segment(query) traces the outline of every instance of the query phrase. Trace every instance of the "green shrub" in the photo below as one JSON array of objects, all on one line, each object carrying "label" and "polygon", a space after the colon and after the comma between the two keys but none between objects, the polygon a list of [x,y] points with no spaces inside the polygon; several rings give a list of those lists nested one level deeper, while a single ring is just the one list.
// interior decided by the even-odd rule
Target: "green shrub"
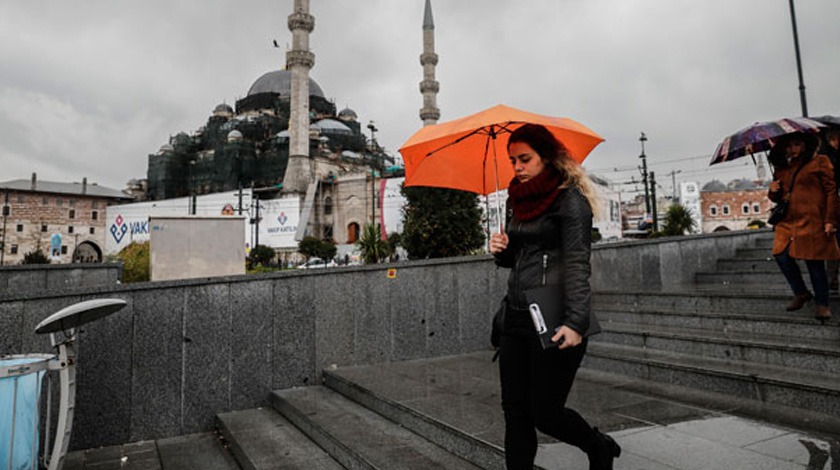
[{"label": "green shrub", "polygon": [[50,260],[44,252],[40,248],[36,248],[36,249],[25,254],[21,264],[50,264]]},{"label": "green shrub", "polygon": [[123,272],[122,283],[145,282],[150,281],[150,245],[148,241],[143,242],[133,242],[121,250],[117,256],[123,263]]},{"label": "green shrub", "polygon": [[251,268],[258,266],[269,266],[274,258],[276,257],[276,253],[273,248],[263,245],[258,245],[251,249],[248,258],[248,267]]}]

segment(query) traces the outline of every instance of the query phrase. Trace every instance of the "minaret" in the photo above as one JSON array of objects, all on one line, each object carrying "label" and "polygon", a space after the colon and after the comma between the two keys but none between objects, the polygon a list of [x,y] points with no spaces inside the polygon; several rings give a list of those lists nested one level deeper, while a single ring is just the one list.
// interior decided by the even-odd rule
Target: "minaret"
[{"label": "minaret", "polygon": [[286,67],[291,73],[291,90],[289,130],[289,157],[283,183],[283,191],[304,193],[313,176],[309,152],[309,72],[315,62],[315,56],[309,49],[309,34],[314,30],[314,17],[309,14],[309,0],[294,0],[294,11],[288,16],[288,27],[292,34],[292,49],[286,52]]},{"label": "minaret", "polygon": [[436,124],[440,116],[440,111],[436,103],[436,96],[439,90],[439,83],[435,79],[435,67],[438,61],[438,56],[434,51],[434,26],[431,7],[430,0],[426,0],[423,25],[423,52],[420,56],[420,62],[423,67],[424,75],[424,79],[420,83],[420,90],[423,96],[423,107],[420,111],[420,116],[425,126]]}]

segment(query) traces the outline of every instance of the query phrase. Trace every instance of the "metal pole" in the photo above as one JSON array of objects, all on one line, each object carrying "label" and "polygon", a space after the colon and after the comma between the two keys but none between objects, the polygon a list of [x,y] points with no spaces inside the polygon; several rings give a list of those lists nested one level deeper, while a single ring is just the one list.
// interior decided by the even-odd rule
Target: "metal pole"
[{"label": "metal pole", "polygon": [[650,173],[650,184],[651,198],[653,225],[653,231],[658,233],[658,219],[656,203],[656,199],[655,178],[654,173],[652,170]]},{"label": "metal pole", "polygon": [[642,159],[642,174],[644,186],[645,204],[646,213],[650,214],[651,210],[651,206],[649,197],[648,182],[648,175],[646,163],[646,157],[644,149],[644,143],[647,139],[645,133],[641,131],[641,136],[639,139],[641,143],[641,154],[639,158]]},{"label": "metal pole", "polygon": [[792,27],[794,41],[796,61],[798,75],[800,98],[803,117],[808,117],[805,88],[803,76],[800,51],[798,38],[797,25],[793,0],[789,0],[790,11],[791,15]]},{"label": "metal pole", "polygon": [[0,241],[0,265],[4,265],[4,261],[6,234],[7,218],[10,212],[9,199],[9,192],[10,191],[6,190],[5,195],[5,201],[4,205],[2,209],[3,222],[2,235],[2,241]]}]

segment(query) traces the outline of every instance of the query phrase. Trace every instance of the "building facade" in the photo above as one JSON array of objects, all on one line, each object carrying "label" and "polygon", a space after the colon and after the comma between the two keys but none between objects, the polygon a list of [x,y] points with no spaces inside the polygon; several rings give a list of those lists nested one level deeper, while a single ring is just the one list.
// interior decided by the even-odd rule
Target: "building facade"
[{"label": "building facade", "polygon": [[727,184],[717,181],[713,181],[703,186],[700,192],[700,201],[702,216],[702,232],[707,233],[728,230],[742,230],[748,228],[751,222],[757,220],[765,221],[769,215],[769,211],[773,204],[767,197],[768,187],[762,182],[754,182],[746,180],[736,180]]},{"label": "building facade", "polygon": [[2,245],[2,265],[20,264],[27,253],[39,250],[48,256],[53,263],[101,262],[106,239],[106,206],[130,200],[130,196],[117,190],[87,183],[86,177],[81,183],[61,183],[37,180],[37,176],[34,172],[30,180],[20,179],[0,183],[0,193],[3,204],[3,216],[0,237]]}]

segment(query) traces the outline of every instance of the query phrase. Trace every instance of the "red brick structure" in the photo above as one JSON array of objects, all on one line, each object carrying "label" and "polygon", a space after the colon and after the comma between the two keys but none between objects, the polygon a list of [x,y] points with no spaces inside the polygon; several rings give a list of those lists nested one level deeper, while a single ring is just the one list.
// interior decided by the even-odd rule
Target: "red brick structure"
[{"label": "red brick structure", "polygon": [[707,184],[701,189],[700,200],[702,215],[702,232],[707,233],[725,230],[741,230],[746,229],[749,223],[754,220],[766,221],[773,203],[767,198],[767,186],[763,183],[759,183],[742,180],[737,180],[725,185],[717,180]]},{"label": "red brick structure", "polygon": [[3,208],[0,223],[0,245],[2,252],[0,259],[3,265],[20,264],[26,253],[39,249],[49,257],[53,263],[87,262],[101,262],[105,240],[105,207],[110,204],[130,202],[131,198],[121,191],[87,183],[86,178],[80,183],[62,183],[38,181],[34,172],[30,180],[23,179],[0,182],[0,204]]}]

